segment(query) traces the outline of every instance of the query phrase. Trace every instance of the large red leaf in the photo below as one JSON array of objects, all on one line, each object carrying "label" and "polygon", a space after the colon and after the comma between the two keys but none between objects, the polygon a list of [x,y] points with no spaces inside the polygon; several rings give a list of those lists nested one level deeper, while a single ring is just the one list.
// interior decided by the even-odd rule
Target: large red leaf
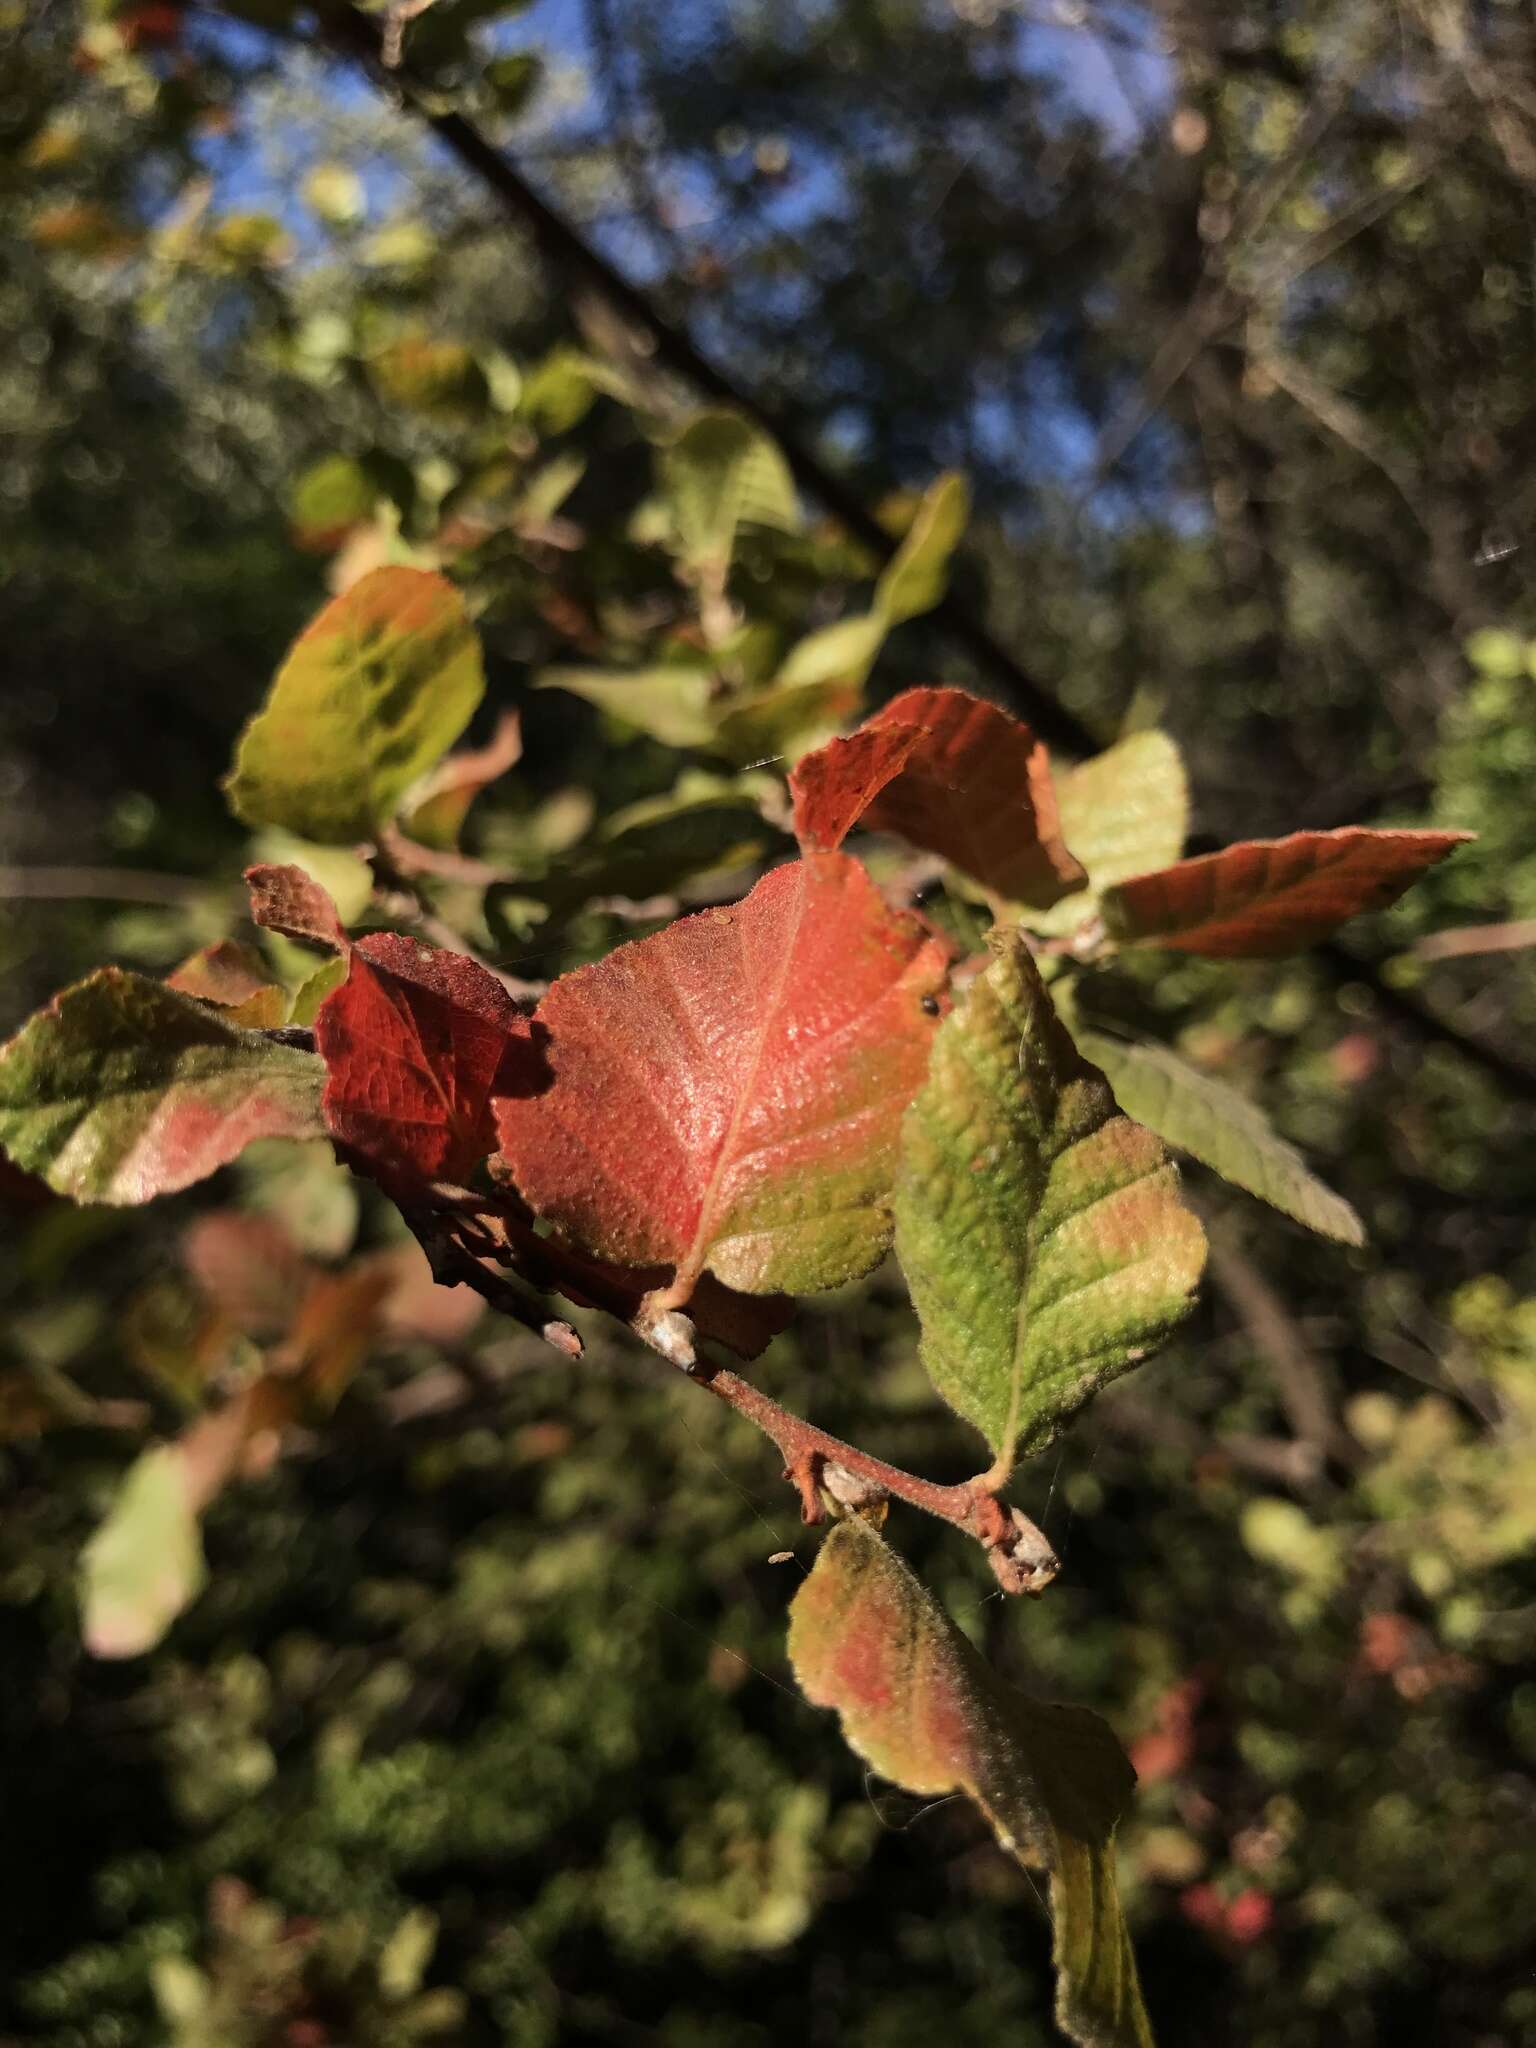
[{"label": "large red leaf", "polygon": [[1320,940],[1353,915],[1390,905],[1422,874],[1473,835],[1462,832],[1386,830],[1352,827],[1240,843],[1119,884],[1103,893],[1102,910],[1108,934],[1119,940],[1208,955],[1262,957],[1285,955]]},{"label": "large red leaf", "polygon": [[857,824],[895,833],[945,859],[1005,899],[1048,903],[1083,885],[1086,873],[1062,840],[1047,750],[1027,726],[990,704],[953,688],[919,688],[905,692],[846,739],[834,740],[802,759],[791,777],[797,833],[807,848],[835,848]]},{"label": "large red leaf", "polygon": [[530,1042],[529,1024],[494,976],[469,958],[396,934],[378,934],[353,946],[347,980],[326,998],[315,1019],[316,1044],[328,1069],[322,1107],[327,1127],[338,1144],[388,1189],[407,1192],[423,1180],[462,1181],[494,1150],[497,1139],[491,1098],[536,1086],[539,1066]]},{"label": "large red leaf", "polygon": [[531,1206],[604,1260],[677,1269],[662,1306],[682,1306],[705,1269],[744,1293],[803,1292],[838,1284],[875,1264],[890,1239],[889,1203],[901,1114],[923,1077],[944,979],[945,949],[913,920],[888,910],[860,865],[840,854],[820,854],[773,871],[737,906],[694,914],[555,983],[534,1021],[554,1079],[546,1092],[496,1103],[504,1166]]}]

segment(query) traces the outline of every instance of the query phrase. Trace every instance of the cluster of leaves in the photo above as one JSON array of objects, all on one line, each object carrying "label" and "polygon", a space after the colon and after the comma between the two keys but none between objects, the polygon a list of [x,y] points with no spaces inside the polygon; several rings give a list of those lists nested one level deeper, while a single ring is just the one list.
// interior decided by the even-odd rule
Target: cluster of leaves
[{"label": "cluster of leaves", "polygon": [[[1394,897],[1465,834],[1350,830],[1249,843],[1183,861],[1183,770],[1160,735],[1130,742],[1055,784],[1044,749],[1025,726],[977,698],[946,689],[909,691],[852,733],[803,752],[788,780],[799,853],[751,887],[557,979],[530,1013],[481,959],[393,931],[352,939],[324,886],[301,865],[251,867],[251,917],[260,929],[330,956],[287,989],[242,945],[221,942],[161,982],[107,968],[56,999],[0,1053],[0,1139],[14,1165],[76,1201],[132,1204],[188,1187],[262,1140],[322,1137],[394,1202],[443,1281],[469,1283],[573,1357],[582,1338],[537,1298],[548,1291],[621,1315],[653,1348],[723,1392],[742,1384],[697,1358],[702,1336],[754,1357],[803,1295],[839,1287],[875,1266],[893,1240],[923,1329],[922,1357],[935,1388],[987,1438],[994,1460],[948,1516],[979,1535],[1010,1591],[1043,1579],[995,1498],[1020,1455],[1046,1447],[1100,1387],[1143,1360],[1187,1311],[1204,1259],[1204,1231],[1180,1201],[1166,1136],[1338,1236],[1354,1222],[1247,1105],[1223,1118],[1223,1090],[1144,1050],[1110,1055],[1142,1074],[1151,1125],[1132,1123],[1059,1016],[1040,963],[1059,977],[1139,945],[1223,956],[1291,951]],[[810,1697],[839,1708],[853,1745],[911,1791],[970,1791],[1011,1850],[1052,1873],[1061,2027],[1083,2043],[1150,2039],[1115,1893],[1109,1841],[1128,1786],[1112,1737],[1095,1718],[1002,1694],[865,1519],[893,1490],[931,1508],[939,1492],[738,1398],[780,1444],[813,1521],[829,1498],[848,1510],[793,1608],[792,1653]],[[448,756],[485,690],[479,644],[462,597],[435,571],[392,566],[363,573],[300,636],[240,743],[227,789],[247,825],[368,851],[379,883],[412,889],[434,863],[411,823],[450,838],[475,794],[516,756],[508,736],[467,757]],[[204,1235],[193,1257],[210,1315],[183,1347],[195,1381],[230,1390],[173,1445],[145,1453],[85,1558],[88,1639],[104,1655],[140,1651],[200,1586],[195,1517],[231,1476],[272,1457],[286,1429],[323,1418],[362,1359],[402,1275],[373,1261],[326,1276],[277,1243],[236,1257]],[[690,563],[721,604],[737,525],[764,502],[763,467],[707,418],[709,457],[671,458],[677,532]],[[843,843],[855,829],[900,836],[955,898],[992,910],[992,954],[965,961],[933,919],[890,905]],[[937,592],[930,512],[876,594],[878,620]],[[220,1269],[264,1266],[270,1285],[220,1300]]]}]

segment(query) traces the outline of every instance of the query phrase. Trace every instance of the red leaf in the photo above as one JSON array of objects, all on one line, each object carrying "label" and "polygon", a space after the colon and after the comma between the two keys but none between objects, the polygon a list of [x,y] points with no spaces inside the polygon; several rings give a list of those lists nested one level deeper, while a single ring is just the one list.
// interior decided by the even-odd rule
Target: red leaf
[{"label": "red leaf", "polygon": [[914,845],[942,856],[979,883],[1008,899],[1046,905],[1082,886],[1087,875],[1062,840],[1047,750],[1027,726],[990,704],[955,689],[923,688],[905,692],[846,739],[831,741],[802,760],[791,777],[797,831],[806,847],[836,847],[856,824],[899,834]]},{"label": "red leaf", "polygon": [[921,726],[869,723],[844,738],[834,738],[801,759],[788,778],[794,801],[794,830],[804,850],[836,850],[865,814],[877,795],[901,773],[926,734]]},{"label": "red leaf", "polygon": [[252,920],[258,925],[292,938],[345,952],[349,942],[330,894],[302,868],[290,865],[257,864],[245,870],[244,878],[249,889]]},{"label": "red leaf", "polygon": [[492,1096],[522,1092],[536,1084],[539,1070],[530,1041],[528,1021],[490,972],[463,956],[393,933],[365,938],[352,949],[348,979],[325,999],[315,1019],[316,1044],[329,1070],[321,1108],[332,1137],[384,1187],[407,1192],[422,1180],[465,1180],[497,1144]]},{"label": "red leaf", "polygon": [[1106,928],[1115,939],[1207,955],[1265,957],[1288,954],[1321,939],[1350,917],[1391,904],[1426,870],[1474,835],[1462,832],[1383,830],[1355,827],[1240,843],[1119,884],[1104,893],[1102,907]]},{"label": "red leaf", "polygon": [[870,1268],[885,1249],[900,1119],[925,1070],[944,977],[945,949],[912,919],[889,912],[859,864],[830,852],[774,870],[739,905],[695,914],[555,983],[534,1021],[554,1076],[546,1093],[497,1103],[503,1164],[531,1207],[605,1260],[677,1268],[665,1307],[681,1307],[707,1266],[726,1284],[752,1294],[831,1287]]}]

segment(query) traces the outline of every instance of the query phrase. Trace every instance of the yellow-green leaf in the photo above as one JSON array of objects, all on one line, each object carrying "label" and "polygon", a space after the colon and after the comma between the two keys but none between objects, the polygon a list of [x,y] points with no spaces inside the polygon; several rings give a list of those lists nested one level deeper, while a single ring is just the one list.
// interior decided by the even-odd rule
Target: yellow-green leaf
[{"label": "yellow-green leaf", "polygon": [[873,609],[890,627],[932,609],[945,595],[950,559],[965,529],[969,514],[969,492],[963,477],[953,472],[941,476],[927,491],[895,556],[878,580]]},{"label": "yellow-green leaf", "polygon": [[1134,1784],[1134,1772],[1107,1724],[1086,1709],[1037,1701],[1002,1684],[902,1561],[867,1522],[854,1518],[833,1527],[791,1609],[789,1649],[798,1681],[813,1704],[837,1709],[846,1741],[871,1768],[921,1797],[966,1793],[980,1807],[1003,1847],[1026,1867],[1048,1870],[1057,1982],[1057,2023],[1080,2048],[1151,2048],[1152,2035],[1118,1898],[1112,1834]]},{"label": "yellow-green leaf", "polygon": [[1001,1468],[1044,1447],[1100,1387],[1144,1359],[1188,1311],[1204,1259],[1203,1229],[1179,1200],[1177,1171],[1157,1136],[1118,1112],[1107,1080],[1082,1058],[1059,1019],[1021,935],[1009,932],[997,957],[938,1033],[926,1084],[907,1113],[896,1201],[896,1247],[922,1324],[922,1362],[942,1396],[989,1438]]},{"label": "yellow-green leaf", "polygon": [[412,568],[392,567],[372,571],[326,607],[293,645],[263,708],[244,730],[226,787],[235,813],[251,825],[275,825],[325,845],[368,840],[390,819],[407,791],[457,739],[482,698],[484,683],[479,643],[460,594],[440,575]]}]

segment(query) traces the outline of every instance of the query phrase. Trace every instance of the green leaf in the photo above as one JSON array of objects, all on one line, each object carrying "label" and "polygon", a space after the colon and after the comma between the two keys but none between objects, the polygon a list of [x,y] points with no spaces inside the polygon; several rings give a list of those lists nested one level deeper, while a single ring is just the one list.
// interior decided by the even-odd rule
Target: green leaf
[{"label": "green leaf", "polygon": [[1364,1227],[1352,1206],[1313,1175],[1300,1153],[1276,1132],[1260,1108],[1227,1084],[1195,1068],[1166,1046],[1125,1041],[1073,1024],[1073,1035],[1082,1054],[1106,1073],[1122,1110],[1227,1180],[1322,1235],[1356,1247],[1365,1241]]},{"label": "green leaf", "polygon": [[939,1393],[987,1436],[1004,1471],[1017,1453],[1042,1450],[1101,1386],[1143,1360],[1188,1311],[1204,1258],[1204,1231],[1178,1198],[1177,1171],[1155,1135],[1118,1113],[1107,1081],[1078,1052],[1056,1014],[1023,939],[1012,931],[995,960],[939,1031],[926,1083],[907,1113],[896,1201],[896,1246],[922,1326],[922,1360]]},{"label": "green leaf", "polygon": [[529,104],[544,76],[544,63],[535,53],[525,51],[494,58],[483,67],[482,79],[495,101],[497,114],[510,117],[521,113]]},{"label": "green leaf", "polygon": [[793,478],[774,442],[740,414],[720,408],[696,413],[658,459],[659,482],[680,541],[683,559],[692,565],[729,564],[739,527],[749,523],[792,533],[799,527],[799,509]]},{"label": "green leaf", "polygon": [[410,567],[373,570],[323,609],[290,650],[264,706],[243,732],[226,786],[234,813],[250,824],[277,826],[323,844],[348,844],[374,837],[415,781],[436,763],[463,730],[482,697],[484,684],[479,642],[460,595],[443,577]]},{"label": "green leaf", "polygon": [[947,585],[950,559],[964,532],[970,509],[968,488],[962,476],[953,472],[941,476],[927,491],[898,550],[877,582],[873,608],[891,627],[932,609],[943,598]]},{"label": "green leaf", "polygon": [[321,552],[340,545],[352,529],[372,518],[381,499],[407,512],[414,498],[415,484],[409,466],[376,450],[358,458],[337,452],[321,458],[297,476],[289,494],[289,516],[298,546]]},{"label": "green leaf", "polygon": [[350,226],[362,219],[366,211],[366,192],[361,178],[349,165],[336,161],[325,161],[315,165],[303,181],[302,194],[307,205],[322,221],[334,226]]},{"label": "green leaf", "polygon": [[962,1791],[978,1804],[1002,1846],[1025,1867],[1049,1870],[1059,2026],[1081,2048],[1151,2048],[1152,2035],[1118,1898],[1112,1834],[1134,1784],[1134,1773],[1108,1725],[1086,1709],[1037,1701],[1002,1684],[902,1561],[867,1522],[854,1518],[834,1525],[791,1609],[789,1649],[798,1682],[813,1704],[837,1709],[847,1743],[872,1769],[921,1797],[941,1797]]},{"label": "green leaf", "polygon": [[199,1594],[207,1576],[190,1476],[179,1446],[167,1445],[146,1451],[130,1468],[110,1512],[87,1545],[81,1563],[82,1629],[87,1648],[101,1658],[139,1655],[158,1642],[173,1619]]},{"label": "green leaf", "polygon": [[536,688],[566,690],[670,746],[686,748],[708,745],[714,735],[716,722],[709,709],[713,679],[708,669],[679,665],[665,665],[629,672],[561,667],[543,671],[536,679]]},{"label": "green leaf", "polygon": [[781,687],[804,686],[832,682],[850,682],[861,685],[878,656],[888,632],[888,621],[877,613],[844,619],[810,634],[792,648],[779,669],[775,682]]},{"label": "green leaf", "polygon": [[1071,932],[1093,914],[1099,894],[1127,878],[1167,867],[1180,858],[1188,828],[1188,784],[1176,742],[1158,729],[1133,733],[1092,759],[1055,776],[1061,833],[1070,850],[1088,871],[1089,886],[1043,909],[1029,908],[1021,913],[1032,929],[1054,934]]},{"label": "green leaf", "polygon": [[280,1045],[228,1021],[217,1010],[145,977],[108,967],[66,991],[30,1020],[0,1053],[0,1145],[13,1161],[76,1201],[132,1205],[203,1179],[258,1138],[323,1136],[320,1106],[324,1064],[311,1053]]}]

